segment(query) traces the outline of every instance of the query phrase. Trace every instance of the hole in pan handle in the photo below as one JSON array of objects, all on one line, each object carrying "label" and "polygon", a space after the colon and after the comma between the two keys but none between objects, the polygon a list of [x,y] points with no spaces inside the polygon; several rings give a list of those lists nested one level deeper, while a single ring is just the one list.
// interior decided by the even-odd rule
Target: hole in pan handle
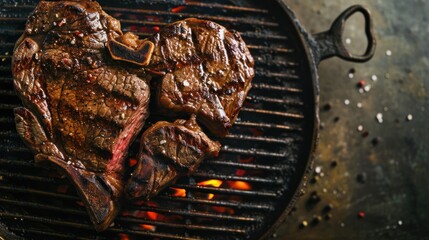
[{"label": "hole in pan handle", "polygon": [[[314,35],[316,42],[316,56],[318,56],[318,62],[328,58],[336,56],[348,61],[357,62],[365,62],[371,59],[375,53],[376,45],[376,40],[374,36],[373,26],[373,22],[372,17],[370,11],[366,8],[360,5],[354,5],[344,11],[333,23],[328,31]],[[357,55],[352,53],[348,51],[343,41],[342,36],[344,32],[346,21],[353,15],[358,12],[362,13],[364,17],[365,23],[365,31],[368,41],[367,49],[363,55]]]}]

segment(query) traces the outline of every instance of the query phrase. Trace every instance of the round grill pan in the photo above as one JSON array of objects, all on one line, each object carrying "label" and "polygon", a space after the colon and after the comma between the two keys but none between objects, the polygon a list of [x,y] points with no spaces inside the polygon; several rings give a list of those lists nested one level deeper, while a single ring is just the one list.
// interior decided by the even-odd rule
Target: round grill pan
[{"label": "round grill pan", "polygon": [[[263,1],[229,0],[207,1],[158,0],[120,1],[98,1],[104,10],[121,21],[124,31],[133,31],[145,38],[168,23],[188,17],[196,17],[215,21],[230,29],[239,31],[248,45],[255,59],[256,76],[245,105],[229,135],[222,140],[223,148],[219,157],[205,161],[197,172],[181,179],[174,185],[149,202],[140,202],[127,205],[124,212],[107,231],[98,234],[93,230],[82,204],[68,181],[48,166],[35,166],[32,160],[33,155],[21,142],[14,129],[13,108],[21,105],[13,91],[10,58],[14,44],[22,32],[27,17],[39,1],[31,0],[2,1],[0,11],[0,193],[0,238],[47,239],[266,239],[287,215],[303,188],[312,166],[311,157],[317,140],[318,118],[318,85],[317,66],[320,61],[330,57],[337,56],[349,61],[360,62],[370,60],[375,50],[370,12],[361,6],[353,6],[341,14],[328,31],[313,36],[304,30],[291,10],[280,0]],[[345,20],[358,11],[365,17],[368,46],[364,55],[358,56],[349,53],[343,44],[342,36]],[[136,154],[134,149],[129,155]]]}]

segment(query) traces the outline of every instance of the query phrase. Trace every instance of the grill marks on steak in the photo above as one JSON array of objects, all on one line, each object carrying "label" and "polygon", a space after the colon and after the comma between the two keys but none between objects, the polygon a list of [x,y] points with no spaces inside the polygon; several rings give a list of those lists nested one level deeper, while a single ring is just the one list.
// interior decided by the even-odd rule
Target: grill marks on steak
[{"label": "grill marks on steak", "polygon": [[251,81],[254,75],[254,61],[243,40],[237,32],[230,32],[220,25],[210,21],[189,18],[169,25],[148,40],[154,42],[155,46],[151,62],[148,68],[155,71],[167,72],[158,85],[156,100],[163,113],[170,115],[172,111],[178,114],[196,114],[199,121],[213,133],[218,136],[225,136],[235,120],[251,87]]},{"label": "grill marks on steak", "polygon": [[29,18],[24,35],[18,40],[14,54],[13,65],[14,85],[25,107],[16,109],[15,113],[17,129],[23,139],[35,152],[37,161],[51,161],[64,170],[75,185],[84,201],[97,230],[103,230],[108,227],[118,213],[120,206],[119,202],[123,191],[124,160],[130,143],[140,131],[148,115],[149,89],[147,82],[151,78],[140,69],[118,64],[112,60],[105,46],[109,40],[122,35],[119,22],[104,13],[98,3],[90,1],[72,1],[50,2],[41,1]]},{"label": "grill marks on steak", "polygon": [[208,138],[198,125],[195,119],[195,114],[188,121],[179,119],[172,123],[164,121],[159,121],[146,130],[143,134],[140,141],[140,152],[138,156],[139,162],[126,187],[126,192],[130,198],[143,198],[148,199],[173,182],[180,176],[193,172],[199,166],[203,159],[217,156],[220,149],[219,143]]}]

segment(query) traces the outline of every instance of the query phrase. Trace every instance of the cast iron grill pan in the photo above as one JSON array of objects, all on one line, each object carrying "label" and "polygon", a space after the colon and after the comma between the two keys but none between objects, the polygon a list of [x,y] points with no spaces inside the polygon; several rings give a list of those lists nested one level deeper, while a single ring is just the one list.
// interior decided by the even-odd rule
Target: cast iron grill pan
[{"label": "cast iron grill pan", "polygon": [[[70,183],[49,166],[34,166],[32,152],[26,148],[16,133],[12,109],[22,105],[14,92],[10,65],[14,44],[22,33],[27,17],[39,1],[31,0],[1,1],[0,5],[0,235],[12,233],[24,239],[244,239],[258,239],[273,228],[291,207],[308,169],[316,135],[317,113],[317,98],[314,62],[308,59],[308,47],[304,46],[292,18],[274,0],[270,3],[246,0],[188,1],[175,0],[169,1],[98,1],[105,11],[121,21],[124,32],[129,31],[137,33],[143,38],[151,35],[169,23],[189,17],[208,19],[240,32],[255,59],[256,76],[246,102],[231,132],[222,142],[223,148],[218,158],[205,161],[193,176],[181,178],[172,188],[168,188],[149,202],[139,202],[127,205],[124,211],[107,231],[100,233],[94,231],[82,203]],[[130,155],[135,155],[137,149],[133,148]]]}]

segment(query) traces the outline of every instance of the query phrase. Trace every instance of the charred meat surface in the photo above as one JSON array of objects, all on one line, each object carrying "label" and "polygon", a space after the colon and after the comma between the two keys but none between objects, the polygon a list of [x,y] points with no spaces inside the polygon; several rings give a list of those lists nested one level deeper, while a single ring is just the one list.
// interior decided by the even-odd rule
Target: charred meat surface
[{"label": "charred meat surface", "polygon": [[156,194],[165,187],[175,181],[177,177],[185,175],[196,170],[203,159],[217,156],[220,149],[220,144],[208,138],[198,125],[193,115],[189,121],[180,119],[172,123],[164,121],[157,122],[145,131],[142,136],[140,144],[139,162],[126,187],[126,192],[130,198],[140,198],[147,199]]},{"label": "charred meat surface", "polygon": [[[197,121],[213,134],[219,136],[225,136],[234,122],[249,90],[254,73],[253,60],[245,44],[238,33],[228,31],[223,27],[213,22],[195,19],[188,19],[170,24],[152,37],[142,40],[132,33],[122,33],[119,21],[106,14],[96,2],[88,0],[71,0],[67,1],[41,1],[28,19],[24,33],[15,46],[12,68],[15,88],[25,107],[15,108],[15,119],[17,131],[25,143],[34,151],[36,162],[51,162],[64,172],[74,184],[85,204],[96,230],[101,231],[108,227],[119,212],[124,194],[130,199],[148,199],[181,176],[192,173],[204,159],[217,156],[221,144],[212,140],[202,131]],[[173,123],[161,121],[148,128],[142,135],[137,165],[131,177],[124,175],[126,171],[124,161],[128,154],[128,148],[141,130],[149,113],[149,100],[152,91],[156,103],[154,109],[158,114],[166,116],[186,116],[190,120],[177,120]]]},{"label": "charred meat surface", "polygon": [[[145,67],[153,72],[164,73],[160,82],[156,84],[156,100],[161,114],[173,115],[196,114],[199,122],[217,136],[225,136],[235,120],[245,100],[247,94],[251,87],[251,81],[254,76],[254,62],[246,45],[238,33],[227,30],[219,24],[209,21],[190,18],[182,21],[175,22],[165,27],[158,33],[145,40],[154,43],[153,51],[149,65]],[[133,41],[128,41],[133,37],[121,38],[121,41],[131,46],[141,46]],[[124,54],[123,61],[133,61],[126,58],[129,53]],[[117,46],[116,41],[111,46]],[[112,55],[116,54],[111,51]]]},{"label": "charred meat surface", "polygon": [[119,64],[112,59],[106,47],[108,41],[122,35],[119,21],[106,14],[95,1],[67,1],[53,2],[41,1],[27,21],[25,32],[16,44],[13,59],[14,86],[23,103],[24,108],[15,109],[17,131],[26,143],[35,153],[36,161],[51,161],[64,170],[76,187],[84,201],[97,230],[103,230],[108,227],[118,213],[123,189],[124,160],[129,146],[141,129],[148,114],[148,105],[150,94],[148,83],[149,77],[141,69]]}]

